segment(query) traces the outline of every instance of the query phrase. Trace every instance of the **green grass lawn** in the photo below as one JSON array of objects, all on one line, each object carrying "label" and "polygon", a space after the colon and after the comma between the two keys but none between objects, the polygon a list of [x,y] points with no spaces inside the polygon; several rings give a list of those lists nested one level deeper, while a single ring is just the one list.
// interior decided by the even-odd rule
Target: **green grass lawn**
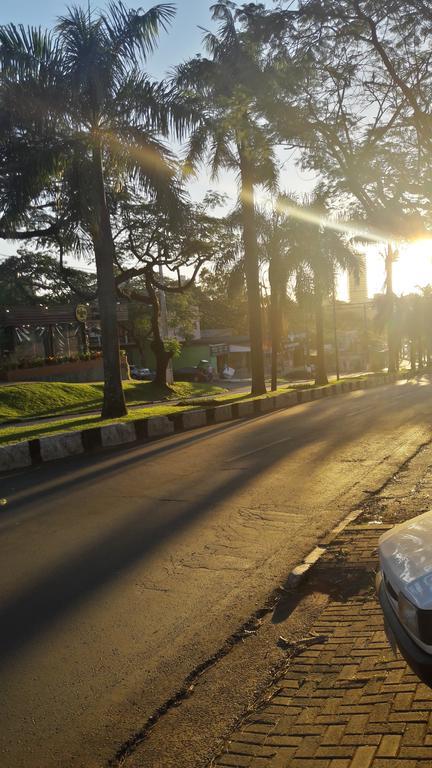
[{"label": "green grass lawn", "polygon": [[[76,418],[59,418],[48,422],[20,425],[16,423],[5,424],[0,427],[0,445],[38,438],[52,435],[67,431],[74,431],[121,422],[157,416],[164,416],[199,407],[264,398],[274,396],[276,392],[269,392],[256,398],[244,393],[232,394],[228,393],[222,388],[204,384],[180,383],[175,383],[175,388],[180,384],[180,389],[197,396],[197,386],[205,397],[201,400],[182,401],[183,404],[179,405],[169,403],[132,409],[127,416],[116,419],[106,419],[102,420],[98,414],[90,414],[86,415],[81,412]],[[287,392],[287,387],[282,387],[277,392]],[[170,399],[175,399],[179,395],[170,395]],[[88,386],[86,385],[68,385],[72,386]]]},{"label": "green grass lawn", "polygon": [[79,430],[108,425],[118,422],[124,422],[145,417],[167,415],[174,412],[185,410],[189,410],[192,406],[179,408],[174,405],[166,405],[152,406],[140,409],[135,409],[126,416],[116,419],[106,419],[102,420],[99,415],[95,414],[78,416],[77,418],[65,419],[56,419],[42,424],[38,423],[31,425],[27,424],[22,426],[16,425],[7,426],[0,429],[0,444],[14,443],[19,441],[54,435],[62,432]]},{"label": "green grass lawn", "polygon": [[[100,408],[102,404],[103,383],[80,384],[55,382],[29,382],[6,385],[0,385],[0,422],[6,423],[65,414],[84,413]],[[153,382],[139,381],[124,382],[125,395],[128,406],[151,402],[157,400],[165,400],[203,396],[212,396],[226,391],[224,388],[210,384],[186,382],[175,382],[168,390],[161,390]]]},{"label": "green grass lawn", "polygon": [[[166,404],[162,404],[133,409],[128,415],[119,419],[102,420],[98,414],[85,414],[85,409],[92,410],[100,407],[102,396],[102,384],[71,384],[46,382],[0,386],[0,420],[9,420],[9,424],[5,423],[0,427],[0,444],[10,443],[47,436],[66,431],[73,431],[159,415],[167,415],[194,408],[270,397],[294,388],[292,384],[283,386],[276,392],[269,392],[256,398],[247,393],[231,393],[222,388],[209,384],[199,384],[184,382],[175,382],[166,398]],[[128,405],[139,404],[160,399],[162,392],[151,382],[125,382],[125,392]],[[30,416],[64,415],[73,411],[77,413],[76,418],[59,418],[43,424],[39,423],[20,425],[16,419],[29,420]],[[170,399],[181,399],[182,403],[178,405],[169,402]],[[185,397],[194,398],[202,394],[202,399],[184,401]]]}]

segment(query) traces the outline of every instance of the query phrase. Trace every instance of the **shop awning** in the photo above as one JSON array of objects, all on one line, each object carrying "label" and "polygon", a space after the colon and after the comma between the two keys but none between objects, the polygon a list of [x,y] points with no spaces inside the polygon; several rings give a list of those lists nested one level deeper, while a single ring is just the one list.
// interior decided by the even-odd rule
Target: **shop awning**
[{"label": "shop awning", "polygon": [[251,350],[250,346],[229,344],[229,352],[232,353],[247,353],[251,351]]}]

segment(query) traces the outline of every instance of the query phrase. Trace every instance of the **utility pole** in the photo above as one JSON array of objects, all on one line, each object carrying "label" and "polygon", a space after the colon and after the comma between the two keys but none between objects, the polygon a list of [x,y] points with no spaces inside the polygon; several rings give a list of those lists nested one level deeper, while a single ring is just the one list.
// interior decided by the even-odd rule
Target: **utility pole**
[{"label": "utility pole", "polygon": [[[167,308],[165,292],[161,289],[159,289],[160,318],[161,330],[161,334],[164,339],[170,337],[170,330],[168,325]],[[173,372],[172,360],[170,359],[167,366],[166,376],[167,384],[172,384],[174,379]],[[159,276],[161,284],[163,285],[164,276],[162,264],[159,264]]]}]

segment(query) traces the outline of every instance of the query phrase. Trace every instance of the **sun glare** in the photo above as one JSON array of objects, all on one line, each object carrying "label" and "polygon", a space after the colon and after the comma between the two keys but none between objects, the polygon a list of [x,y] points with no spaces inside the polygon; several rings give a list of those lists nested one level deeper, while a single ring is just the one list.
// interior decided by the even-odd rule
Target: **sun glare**
[{"label": "sun glare", "polygon": [[399,249],[399,256],[394,265],[394,291],[398,294],[404,294],[418,291],[419,288],[432,283],[432,239],[422,239],[406,245],[401,245]]},{"label": "sun glare", "polygon": [[[432,283],[432,239],[422,239],[411,243],[400,244],[398,250],[398,257],[393,266],[393,290],[398,295],[418,292],[420,288]],[[386,247],[384,243],[379,246],[370,246],[367,250],[367,271],[368,293],[370,297],[385,290],[385,275],[384,256]]]}]

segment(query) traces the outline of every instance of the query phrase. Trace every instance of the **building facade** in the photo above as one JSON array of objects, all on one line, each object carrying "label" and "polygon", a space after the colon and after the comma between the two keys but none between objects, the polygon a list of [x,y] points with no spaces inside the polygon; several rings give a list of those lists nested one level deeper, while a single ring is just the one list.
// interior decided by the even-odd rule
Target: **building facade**
[{"label": "building facade", "polygon": [[362,304],[368,301],[367,270],[367,263],[365,254],[362,254],[358,256],[360,261],[359,268],[359,273],[355,274],[351,272],[348,273],[348,281],[349,303],[356,304]]}]

